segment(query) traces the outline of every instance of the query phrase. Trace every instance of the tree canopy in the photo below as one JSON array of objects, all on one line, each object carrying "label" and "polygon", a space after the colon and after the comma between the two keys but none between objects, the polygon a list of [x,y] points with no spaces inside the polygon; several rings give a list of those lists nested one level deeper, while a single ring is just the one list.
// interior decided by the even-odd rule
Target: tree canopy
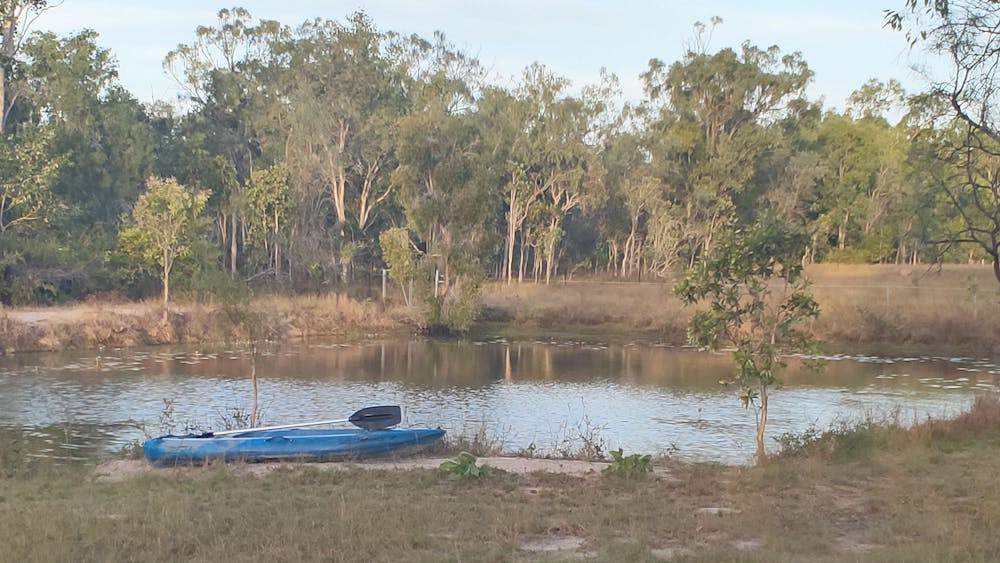
[{"label": "tree canopy", "polygon": [[[913,2],[887,21],[954,55],[959,74],[928,92],[908,93],[892,80],[861,83],[843,111],[828,110],[805,94],[814,72],[801,54],[749,43],[711,51],[702,27],[680,61],[649,60],[642,99],[623,103],[612,75],[593,85],[574,84],[556,70],[535,62],[507,85],[491,82],[479,61],[452,45],[442,33],[426,39],[381,29],[364,12],[292,24],[256,19],[244,8],[227,9],[194,30],[190,41],[165,54],[164,66],[188,94],[180,104],[141,105],[119,85],[115,59],[90,29],[63,37],[19,26],[4,28],[4,120],[0,153],[0,298],[9,303],[73,299],[116,288],[139,298],[155,290],[161,272],[138,273],[122,242],[134,234],[135,213],[150,203],[151,177],[170,179],[205,198],[198,217],[209,225],[189,265],[173,271],[179,288],[196,290],[208,278],[277,291],[364,291],[383,267],[424,298],[437,322],[467,327],[482,279],[543,282],[580,273],[628,279],[671,279],[709,259],[722,234],[752,227],[766,211],[805,235],[800,262],[914,263],[950,260],[996,260],[997,203],[990,199],[996,178],[995,67],[974,63],[974,53],[993,53],[993,35],[971,27],[999,13],[990,1]],[[47,2],[4,1],[5,13],[40,16]]]}]

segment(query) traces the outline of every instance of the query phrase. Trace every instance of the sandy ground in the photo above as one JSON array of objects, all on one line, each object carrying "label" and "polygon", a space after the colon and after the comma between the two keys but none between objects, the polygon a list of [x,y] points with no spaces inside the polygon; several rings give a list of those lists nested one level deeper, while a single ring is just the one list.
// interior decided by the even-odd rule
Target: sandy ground
[{"label": "sandy ground", "polygon": [[[518,474],[528,474],[538,472],[561,474],[579,477],[599,476],[602,470],[610,464],[605,462],[515,457],[482,457],[477,459],[478,465],[487,465],[498,470]],[[228,465],[234,474],[261,475],[283,468],[308,466],[324,470],[344,470],[355,468],[378,470],[437,469],[446,458],[412,458],[403,460],[364,462],[296,463],[257,463],[249,464],[237,463]],[[144,460],[112,460],[100,464],[95,470],[95,475],[98,480],[112,482],[120,481],[151,473],[193,475],[205,470],[201,467],[191,467],[155,468]],[[654,477],[667,479],[671,478],[668,470],[661,467],[655,467],[653,473]]]}]

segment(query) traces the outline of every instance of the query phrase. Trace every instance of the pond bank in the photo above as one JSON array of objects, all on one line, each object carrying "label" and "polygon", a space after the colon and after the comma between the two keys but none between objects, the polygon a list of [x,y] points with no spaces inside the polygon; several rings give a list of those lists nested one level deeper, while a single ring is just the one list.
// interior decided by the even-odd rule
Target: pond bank
[{"label": "pond bank", "polygon": [[[355,301],[337,294],[318,296],[265,297],[237,307],[194,303],[172,305],[165,321],[160,302],[126,303],[93,303],[51,308],[0,309],[0,349],[3,353],[144,346],[148,345],[246,342],[252,330],[258,339],[276,342],[314,338],[363,338],[374,335],[419,333],[421,313],[416,307]],[[807,331],[826,344],[827,352],[904,353],[1000,356],[1000,289],[987,266],[948,265],[942,268],[840,265],[814,265],[807,269],[822,315],[807,327]],[[672,293],[672,280],[637,282],[587,280],[565,280],[549,284],[491,282],[484,286],[478,322],[472,333],[522,338],[592,337],[602,339],[641,339],[675,345],[685,344],[689,312]]]}]

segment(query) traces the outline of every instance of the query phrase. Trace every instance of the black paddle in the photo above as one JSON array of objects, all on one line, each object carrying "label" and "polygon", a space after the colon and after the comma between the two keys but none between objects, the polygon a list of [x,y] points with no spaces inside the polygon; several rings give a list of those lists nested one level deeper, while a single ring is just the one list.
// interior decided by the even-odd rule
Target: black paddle
[{"label": "black paddle", "polygon": [[389,428],[401,423],[401,408],[396,405],[364,407],[352,414],[349,418],[283,425],[204,433],[198,437],[210,437],[240,434],[259,431],[286,429],[349,422],[360,428],[368,430],[377,430]]}]

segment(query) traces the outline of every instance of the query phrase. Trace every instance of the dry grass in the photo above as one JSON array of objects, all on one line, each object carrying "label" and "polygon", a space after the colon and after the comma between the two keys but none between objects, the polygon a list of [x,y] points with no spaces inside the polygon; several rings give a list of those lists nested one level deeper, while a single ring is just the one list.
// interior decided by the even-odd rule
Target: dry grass
[{"label": "dry grass", "polygon": [[[497,472],[475,482],[451,481],[438,470],[411,471],[286,469],[255,477],[234,467],[216,466],[195,472],[147,475],[115,484],[95,481],[84,467],[33,467],[31,472],[0,471],[0,559],[13,561],[90,560],[164,560],[483,561],[562,560],[586,556],[597,561],[652,561],[672,554],[685,561],[991,561],[1000,559],[1000,495],[995,495],[995,469],[1000,462],[1000,401],[982,398],[970,412],[951,421],[928,423],[909,428],[896,425],[862,425],[842,432],[867,445],[831,455],[832,449],[815,445],[756,467],[729,467],[711,464],[672,465],[658,478],[642,480],[541,474],[517,475]],[[534,552],[562,546],[561,552]]]},{"label": "dry grass", "polygon": [[[412,332],[421,313],[413,308],[395,307],[385,310],[378,303],[357,301],[338,294],[318,296],[270,297],[259,299],[236,314],[222,306],[194,303],[174,305],[165,324],[159,303],[92,303],[64,308],[0,311],[0,348],[6,352],[182,343],[197,343],[246,340],[246,330],[239,318],[254,315],[266,329],[266,337],[273,340],[327,336],[359,336],[390,331]],[[988,266],[949,265],[942,268],[887,266],[819,265],[806,269],[823,314],[809,327],[815,336],[836,346],[934,349],[1000,354],[1000,287]],[[627,336],[644,335],[677,344],[684,343],[689,312],[672,293],[673,279],[645,283],[582,281],[558,282],[551,285],[488,283],[483,294],[481,321],[492,330],[498,322],[504,332],[564,336],[593,334]]]},{"label": "dry grass", "polygon": [[[990,266],[947,265],[941,269],[909,266],[816,265],[806,269],[823,314],[808,327],[816,337],[835,346],[909,348],[969,351],[1000,355],[1000,284],[994,279]],[[673,279],[655,283],[627,283],[584,281],[559,282],[549,286],[530,284],[508,286],[498,283],[487,286],[484,301],[486,319],[516,325],[518,330],[562,333],[645,334],[673,343],[684,343],[689,313],[672,293]]]},{"label": "dry grass", "polygon": [[686,333],[686,320],[688,315],[682,304],[673,294],[671,283],[632,283],[575,281],[567,283],[506,285],[502,283],[493,283],[486,286],[482,300],[483,320],[501,322],[525,329],[536,328],[548,333],[639,332],[661,334],[668,340],[682,342]]},{"label": "dry grass", "polygon": [[267,297],[237,308],[199,303],[172,304],[165,323],[161,304],[157,301],[120,304],[92,303],[70,307],[33,310],[21,309],[0,311],[0,349],[6,352],[35,351],[165,344],[217,342],[247,340],[247,319],[263,330],[261,336],[270,340],[282,340],[323,336],[353,336],[404,329],[407,311],[383,311],[376,303],[358,302],[340,295],[325,296]]}]

